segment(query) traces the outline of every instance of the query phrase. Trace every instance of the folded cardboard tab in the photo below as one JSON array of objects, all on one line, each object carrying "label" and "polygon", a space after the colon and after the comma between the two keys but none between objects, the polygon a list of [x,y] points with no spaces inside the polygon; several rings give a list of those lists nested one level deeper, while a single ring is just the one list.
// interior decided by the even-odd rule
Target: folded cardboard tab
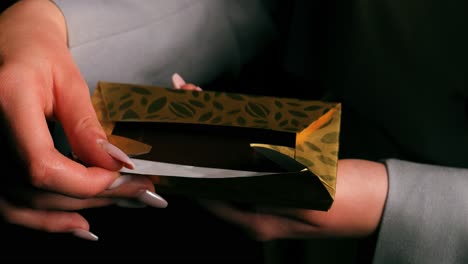
[{"label": "folded cardboard tab", "polygon": [[157,186],[158,192],[201,198],[216,199],[236,202],[293,207],[321,210],[328,210],[334,201],[339,143],[341,103],[207,91],[187,91],[151,86],[99,81],[92,98],[97,115],[111,142],[119,147],[130,156],[140,159],[194,166],[251,171],[264,171],[269,173],[262,176],[201,178],[183,177],[176,175],[161,175],[156,171],[150,177]]}]

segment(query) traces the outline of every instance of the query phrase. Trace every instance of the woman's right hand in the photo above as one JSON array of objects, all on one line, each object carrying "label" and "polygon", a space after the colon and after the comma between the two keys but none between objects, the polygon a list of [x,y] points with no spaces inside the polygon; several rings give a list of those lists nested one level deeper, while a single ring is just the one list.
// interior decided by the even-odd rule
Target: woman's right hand
[{"label": "woman's right hand", "polygon": [[[108,142],[92,107],[88,88],[72,58],[67,45],[67,32],[64,18],[61,12],[51,1],[41,0],[23,0],[16,3],[0,15],[0,113],[2,121],[1,132],[3,140],[1,168],[4,172],[0,189],[0,214],[7,222],[35,229],[51,232],[69,232],[80,237],[94,240],[98,239],[89,230],[89,223],[74,210],[108,205],[114,202],[114,198],[135,198],[144,203],[158,207],[166,207],[166,201],[155,193],[153,183],[145,177],[120,177],[119,171],[122,166],[133,167],[131,160],[122,152]],[[58,122],[63,126],[72,150],[80,158],[81,164],[63,155],[56,150],[48,126],[48,120]]]}]

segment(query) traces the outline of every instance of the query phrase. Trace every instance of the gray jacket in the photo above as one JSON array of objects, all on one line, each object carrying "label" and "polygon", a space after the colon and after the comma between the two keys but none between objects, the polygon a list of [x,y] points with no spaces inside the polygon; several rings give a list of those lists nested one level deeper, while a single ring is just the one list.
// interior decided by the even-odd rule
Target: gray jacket
[{"label": "gray jacket", "polygon": [[[345,156],[385,160],[389,177],[389,192],[377,239],[373,263],[468,263],[468,254],[464,247],[468,238],[468,169],[468,120],[464,109],[465,83],[468,69],[465,64],[468,58],[466,40],[455,33],[468,25],[461,8],[453,3],[428,5],[426,1],[352,0],[349,19],[341,48],[348,50],[343,69],[332,77],[342,80],[345,85],[335,84],[333,95],[344,102],[345,108],[363,118],[349,126],[349,135],[369,135],[365,138],[348,136],[350,142],[357,142],[355,146],[343,144]],[[257,1],[182,0],[170,1],[81,0],[77,1],[56,0],[57,5],[62,9],[68,24],[70,48],[91,90],[99,80],[153,84],[170,86],[170,74],[178,72],[189,80],[202,86],[222,74],[236,74],[245,62],[274,37],[277,32],[266,8]],[[358,130],[359,124],[375,127],[375,130]],[[376,146],[388,147],[388,151],[372,149]],[[309,260],[320,254],[314,250]],[[359,147],[361,152],[348,151]]]}]

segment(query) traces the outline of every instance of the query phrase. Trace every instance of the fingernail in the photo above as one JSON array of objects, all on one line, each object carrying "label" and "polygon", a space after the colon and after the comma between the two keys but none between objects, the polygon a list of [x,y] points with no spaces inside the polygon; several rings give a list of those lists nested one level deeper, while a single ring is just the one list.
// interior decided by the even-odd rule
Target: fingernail
[{"label": "fingernail", "polygon": [[201,87],[196,87],[195,90],[198,91],[203,91]]},{"label": "fingernail", "polygon": [[93,241],[97,241],[99,237],[89,231],[81,229],[76,229],[72,231],[72,234],[77,237],[88,240]]},{"label": "fingernail", "polygon": [[126,208],[143,208],[147,206],[147,205],[139,201],[131,199],[118,198],[114,198],[115,205]]},{"label": "fingernail", "polygon": [[186,83],[182,77],[177,73],[174,73],[172,76],[172,80],[174,88],[177,89],[181,89],[181,88],[185,83],[186,85]]},{"label": "fingernail", "polygon": [[168,203],[166,200],[157,194],[152,192],[148,190],[145,190],[138,195],[138,200],[142,202],[147,205],[159,208],[163,208],[167,207]]},{"label": "fingernail", "polygon": [[131,176],[129,175],[122,175],[118,177],[107,189],[110,190],[114,189],[131,180]]},{"label": "fingernail", "polygon": [[102,139],[98,139],[97,142],[107,153],[115,159],[123,163],[124,166],[129,169],[134,169],[135,165],[129,157],[121,150],[117,147],[107,141]]}]

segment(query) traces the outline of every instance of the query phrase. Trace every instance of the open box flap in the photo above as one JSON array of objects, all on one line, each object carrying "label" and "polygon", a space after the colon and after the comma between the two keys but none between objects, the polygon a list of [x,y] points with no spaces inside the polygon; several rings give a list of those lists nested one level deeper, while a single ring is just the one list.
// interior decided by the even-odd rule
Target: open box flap
[{"label": "open box flap", "polygon": [[[305,166],[318,177],[332,198],[334,197],[336,182],[336,170],[338,157],[341,108],[340,103],[252,95],[207,91],[187,91],[151,86],[105,82],[99,82],[92,99],[97,115],[111,142],[119,147],[130,156],[135,156],[151,149],[149,145],[112,134],[116,122],[167,122],[208,125],[216,125],[267,129],[295,134],[295,148],[266,144],[256,144],[252,141],[252,147],[260,147],[277,151],[294,159]],[[268,153],[262,152],[267,157]]]}]

